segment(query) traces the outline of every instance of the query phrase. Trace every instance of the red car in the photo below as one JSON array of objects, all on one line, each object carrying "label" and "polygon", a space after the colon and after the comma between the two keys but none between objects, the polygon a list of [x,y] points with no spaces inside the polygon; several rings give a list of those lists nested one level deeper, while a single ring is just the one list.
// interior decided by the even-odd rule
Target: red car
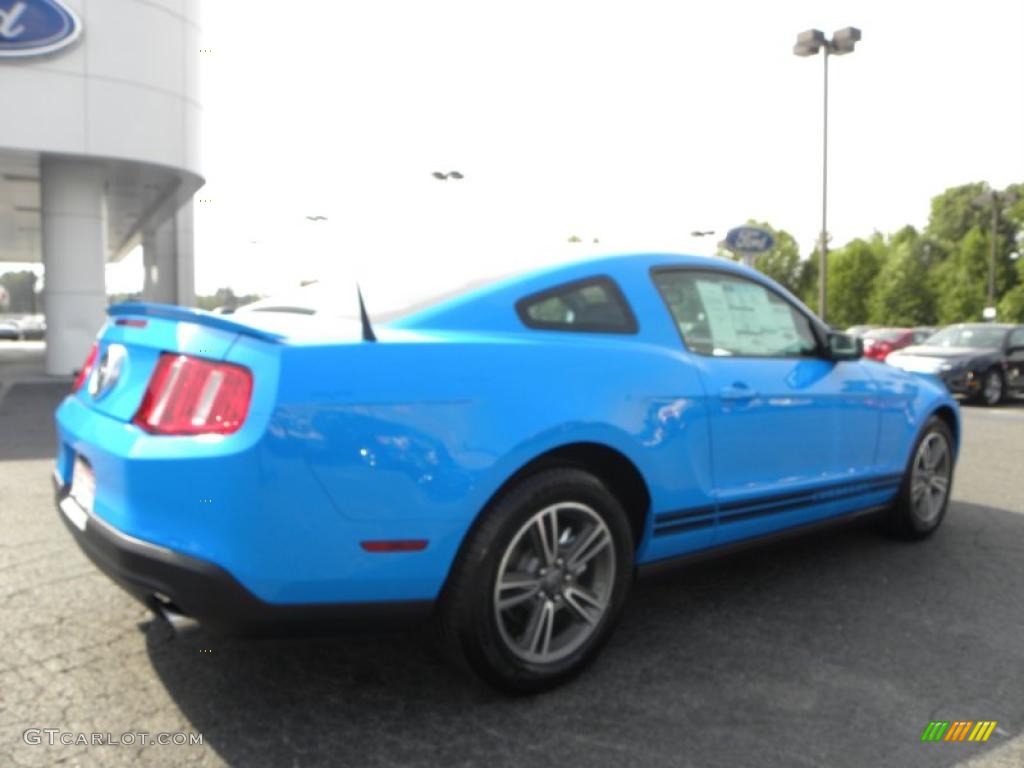
[{"label": "red car", "polygon": [[929,333],[920,329],[902,328],[883,328],[870,329],[862,336],[864,356],[879,361],[885,361],[888,355],[892,352],[922,341]]}]

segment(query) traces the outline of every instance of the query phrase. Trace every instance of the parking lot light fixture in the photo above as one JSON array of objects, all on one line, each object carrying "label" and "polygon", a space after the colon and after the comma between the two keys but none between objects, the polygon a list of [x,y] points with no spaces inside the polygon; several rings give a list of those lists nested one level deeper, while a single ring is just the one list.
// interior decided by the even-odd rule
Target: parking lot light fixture
[{"label": "parking lot light fixture", "polygon": [[449,179],[458,180],[464,179],[464,175],[460,172],[455,170],[446,173],[438,171],[433,172],[432,175],[437,180],[445,181]]},{"label": "parking lot light fixture", "polygon": [[822,31],[813,29],[799,33],[793,49],[794,54],[801,57],[815,56],[820,50],[824,55],[823,141],[822,186],[822,223],[819,241],[819,282],[818,313],[823,321],[826,315],[827,261],[828,236],[827,231],[827,168],[828,146],[828,61],[830,55],[843,55],[853,52],[856,43],[861,40],[861,31],[854,27],[846,27],[833,33],[832,40],[828,39]]},{"label": "parking lot light fixture", "polygon": [[991,206],[991,214],[987,292],[987,308],[995,307],[995,277],[996,255],[1000,208],[1001,205],[1012,205],[1016,200],[1016,194],[1011,190],[1002,193],[990,188],[988,188],[973,198],[972,203],[977,206],[982,207]]}]

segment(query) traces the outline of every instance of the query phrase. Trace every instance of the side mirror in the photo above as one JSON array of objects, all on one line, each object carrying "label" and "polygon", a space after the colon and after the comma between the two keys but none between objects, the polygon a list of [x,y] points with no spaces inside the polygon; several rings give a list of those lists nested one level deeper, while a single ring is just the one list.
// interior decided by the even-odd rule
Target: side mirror
[{"label": "side mirror", "polygon": [[863,340],[859,337],[854,336],[847,334],[833,331],[829,333],[827,339],[829,359],[836,361],[851,360],[855,360],[860,359],[863,355]]}]

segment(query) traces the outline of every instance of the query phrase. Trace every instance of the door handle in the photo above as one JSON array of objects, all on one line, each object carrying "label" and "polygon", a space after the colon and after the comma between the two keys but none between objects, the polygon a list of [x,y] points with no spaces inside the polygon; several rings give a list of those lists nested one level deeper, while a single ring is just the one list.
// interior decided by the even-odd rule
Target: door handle
[{"label": "door handle", "polygon": [[745,384],[737,383],[730,386],[727,386],[720,390],[720,395],[721,399],[729,401],[741,401],[750,400],[756,397],[757,393]]}]

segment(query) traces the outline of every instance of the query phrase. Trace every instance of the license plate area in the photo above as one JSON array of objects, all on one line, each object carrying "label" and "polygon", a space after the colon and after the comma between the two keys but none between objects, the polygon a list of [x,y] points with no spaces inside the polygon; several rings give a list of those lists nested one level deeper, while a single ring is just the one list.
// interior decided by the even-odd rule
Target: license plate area
[{"label": "license plate area", "polygon": [[74,460],[70,495],[84,511],[91,513],[93,509],[95,490],[95,479],[93,469],[83,457],[76,455]]}]

